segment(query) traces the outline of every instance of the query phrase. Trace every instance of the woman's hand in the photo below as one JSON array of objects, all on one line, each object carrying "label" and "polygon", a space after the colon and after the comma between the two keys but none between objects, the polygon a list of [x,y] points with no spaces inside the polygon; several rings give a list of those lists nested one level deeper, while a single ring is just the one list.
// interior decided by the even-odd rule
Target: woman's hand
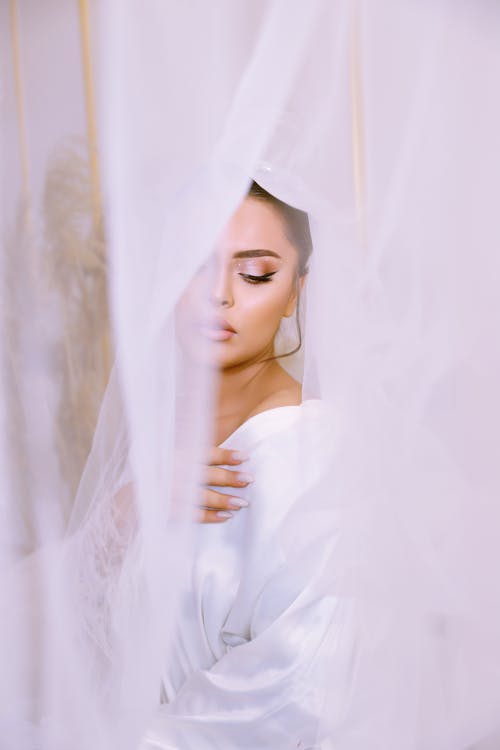
[{"label": "woman's hand", "polygon": [[197,520],[202,523],[222,523],[228,520],[242,508],[247,506],[249,502],[234,494],[225,494],[210,488],[213,486],[239,488],[245,488],[253,479],[249,474],[241,471],[221,468],[221,465],[238,466],[248,458],[238,452],[214,446],[210,451],[204,476],[202,495],[199,514]]}]

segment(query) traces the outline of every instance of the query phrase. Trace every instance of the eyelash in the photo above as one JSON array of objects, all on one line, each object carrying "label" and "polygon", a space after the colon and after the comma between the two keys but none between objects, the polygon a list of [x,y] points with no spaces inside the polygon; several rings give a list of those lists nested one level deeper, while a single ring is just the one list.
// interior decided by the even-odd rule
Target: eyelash
[{"label": "eyelash", "polygon": [[263,275],[257,276],[249,274],[242,273],[238,274],[248,283],[255,284],[270,282],[276,271],[270,272]]}]

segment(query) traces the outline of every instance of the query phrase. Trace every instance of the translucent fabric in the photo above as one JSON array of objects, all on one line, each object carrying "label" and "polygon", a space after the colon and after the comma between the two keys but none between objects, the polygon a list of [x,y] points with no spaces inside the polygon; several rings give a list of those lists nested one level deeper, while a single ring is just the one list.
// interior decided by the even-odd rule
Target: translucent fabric
[{"label": "translucent fabric", "polygon": [[[346,750],[479,750],[496,741],[500,696],[500,593],[496,580],[499,556],[499,236],[496,205],[500,187],[500,10],[490,1],[296,0],[122,3],[34,4],[18,0],[2,7],[2,303],[1,460],[2,513],[1,734],[5,748],[161,748],[168,750],[327,748]],[[238,426],[227,445],[247,452],[255,477],[249,508],[217,529],[193,521],[207,449],[212,443],[217,379],[210,346],[192,358],[179,331],[178,306],[194,278],[211,295],[210,254],[254,180],[277,198],[310,214],[313,249],[301,304],[303,347],[281,364],[302,381],[303,405],[263,411]],[[283,319],[276,353],[295,347],[296,323]],[[114,353],[114,362],[88,460],[78,481]]]}]

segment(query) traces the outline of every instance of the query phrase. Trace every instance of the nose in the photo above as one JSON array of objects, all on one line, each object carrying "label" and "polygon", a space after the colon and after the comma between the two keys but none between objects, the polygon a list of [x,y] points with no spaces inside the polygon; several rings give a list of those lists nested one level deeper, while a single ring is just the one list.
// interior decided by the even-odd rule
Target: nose
[{"label": "nose", "polygon": [[217,265],[214,271],[213,285],[212,290],[212,301],[215,306],[224,308],[231,307],[234,303],[233,295],[231,285],[230,275],[227,268],[221,263]]}]

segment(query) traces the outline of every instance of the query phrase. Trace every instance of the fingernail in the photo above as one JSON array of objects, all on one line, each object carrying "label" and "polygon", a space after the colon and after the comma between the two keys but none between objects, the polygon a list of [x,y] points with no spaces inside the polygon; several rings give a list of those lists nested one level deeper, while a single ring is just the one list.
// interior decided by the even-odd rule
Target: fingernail
[{"label": "fingernail", "polygon": [[232,451],[232,457],[234,461],[243,462],[249,459],[249,456],[243,452],[237,451]]},{"label": "fingernail", "polygon": [[233,517],[233,513],[232,513],[228,511],[217,511],[216,515],[220,518],[229,518]]},{"label": "fingernail", "polygon": [[248,501],[244,499],[233,497],[235,498],[231,498],[231,502],[230,503],[231,507],[237,508],[241,508],[246,507],[249,505]]},{"label": "fingernail", "polygon": [[237,478],[239,482],[247,484],[253,482],[253,478],[252,475],[245,473],[237,473]]}]

